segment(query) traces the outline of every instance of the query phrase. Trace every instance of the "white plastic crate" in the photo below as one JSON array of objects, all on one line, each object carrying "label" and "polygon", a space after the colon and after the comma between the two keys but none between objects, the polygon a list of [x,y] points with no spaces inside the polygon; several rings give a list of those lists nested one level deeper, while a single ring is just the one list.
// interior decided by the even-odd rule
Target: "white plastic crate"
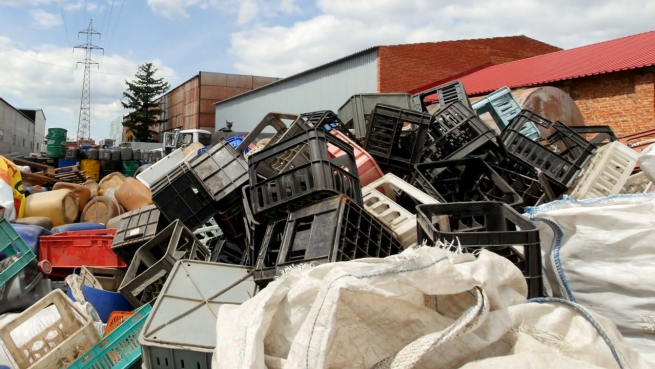
[{"label": "white plastic crate", "polygon": [[[417,238],[416,227],[416,215],[410,211],[402,207],[396,203],[396,192],[401,191],[411,197],[419,204],[435,204],[440,202],[393,174],[389,173],[381,178],[369,184],[362,189],[364,207],[367,212],[393,231],[398,239],[406,249],[416,242]],[[442,229],[450,230],[449,222],[447,216],[443,216],[438,221]]]},{"label": "white plastic crate", "polygon": [[193,233],[198,240],[205,246],[209,240],[219,236],[223,233],[220,228],[217,224],[213,217],[212,217],[203,225],[204,226],[193,231]]},{"label": "white plastic crate", "polygon": [[136,179],[143,183],[147,187],[149,188],[173,169],[181,162],[185,159],[182,148],[179,148],[147,168],[136,177]]},{"label": "white plastic crate", "polygon": [[611,196],[620,193],[635,167],[637,163],[638,153],[621,143],[617,141],[603,146],[599,148],[592,158],[583,169],[569,195],[571,198],[582,199]]},{"label": "white plastic crate", "polygon": [[407,210],[403,208],[375,189],[369,189],[363,196],[364,209],[371,215],[394,232],[395,236],[402,245],[406,248],[416,244],[417,240],[417,232],[416,228],[417,224],[416,216]]},{"label": "white plastic crate", "polygon": [[642,172],[640,172],[630,176],[624,185],[620,193],[623,194],[632,194],[651,193],[655,193],[655,186],[651,180]]},{"label": "white plastic crate", "polygon": [[224,304],[239,305],[256,294],[256,286],[247,267],[199,261],[180,260],[174,266],[138,338],[142,346],[143,366],[150,369],[211,369],[211,360],[216,341],[216,321],[219,308]]},{"label": "white plastic crate", "polygon": [[8,355],[12,365],[16,369],[62,369],[66,368],[100,341],[100,337],[91,320],[85,312],[79,308],[60,290],[56,289],[47,295],[0,329],[0,342]]}]

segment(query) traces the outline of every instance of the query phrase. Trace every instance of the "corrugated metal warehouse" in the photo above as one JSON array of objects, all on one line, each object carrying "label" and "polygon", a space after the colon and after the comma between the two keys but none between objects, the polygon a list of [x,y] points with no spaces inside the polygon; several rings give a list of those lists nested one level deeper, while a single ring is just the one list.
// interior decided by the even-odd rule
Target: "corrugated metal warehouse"
[{"label": "corrugated metal warehouse", "polygon": [[376,46],[239,95],[216,103],[215,127],[222,127],[226,121],[233,122],[235,131],[251,131],[268,112],[302,113],[319,110],[337,110],[350,96],[360,93],[395,92],[406,92],[430,82],[494,65],[556,51],[561,49],[524,36],[484,39],[387,46]]},{"label": "corrugated metal warehouse", "polygon": [[[45,125],[45,116],[42,110],[38,109],[34,110],[24,110],[28,113],[33,112],[32,118],[13,106],[0,97],[0,153],[8,153],[19,152],[24,155],[28,156],[38,148],[39,150],[43,149],[43,140]],[[37,135],[37,121],[40,132]],[[37,142],[37,138],[41,141]]]}]

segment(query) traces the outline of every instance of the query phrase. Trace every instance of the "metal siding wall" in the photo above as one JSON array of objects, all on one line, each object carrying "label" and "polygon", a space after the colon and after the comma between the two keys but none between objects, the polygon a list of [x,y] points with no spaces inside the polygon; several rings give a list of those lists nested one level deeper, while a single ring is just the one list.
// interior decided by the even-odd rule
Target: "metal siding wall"
[{"label": "metal siding wall", "polygon": [[30,141],[34,141],[34,131],[35,123],[16,110],[10,105],[0,100],[0,128],[3,132],[3,137],[0,143],[0,154],[6,154],[14,152],[19,152],[27,156],[32,152],[30,148]]},{"label": "metal siding wall", "polygon": [[234,123],[233,130],[250,132],[262,119],[268,112],[299,113],[321,110],[332,110],[336,113],[351,95],[359,93],[377,93],[377,49],[358,56],[296,78],[279,82],[275,84],[216,105],[216,128],[225,127],[226,120]]}]

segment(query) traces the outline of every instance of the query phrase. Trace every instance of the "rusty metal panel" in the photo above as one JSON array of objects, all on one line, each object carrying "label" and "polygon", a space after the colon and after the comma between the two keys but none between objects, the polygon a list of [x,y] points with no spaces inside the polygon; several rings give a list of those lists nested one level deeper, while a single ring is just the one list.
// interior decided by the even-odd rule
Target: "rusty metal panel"
[{"label": "rusty metal panel", "polygon": [[253,85],[252,76],[238,75],[237,76],[237,87],[240,88],[244,89],[251,90]]},{"label": "rusty metal panel", "polygon": [[215,111],[214,103],[217,101],[212,99],[211,100],[207,99],[201,99],[200,102],[200,112],[203,113],[208,113],[214,115]]},{"label": "rusty metal panel", "polygon": [[223,73],[201,72],[201,76],[200,81],[203,86],[223,86],[223,87],[227,85],[227,76],[229,75]]},{"label": "rusty metal panel", "polygon": [[203,113],[199,114],[198,125],[200,127],[214,127],[215,122],[214,119],[214,112],[210,113]]},{"label": "rusty metal panel", "polygon": [[253,86],[252,85],[253,89],[265,86],[266,85],[279,80],[279,78],[265,77],[253,76],[252,82]]},{"label": "rusty metal panel", "polygon": [[227,81],[226,86],[229,87],[238,87],[237,76],[238,75],[230,74],[227,77]]},{"label": "rusty metal panel", "polygon": [[203,86],[201,93],[201,99],[206,99],[211,100],[214,102],[220,101],[226,99],[228,96],[228,88],[224,86]]}]

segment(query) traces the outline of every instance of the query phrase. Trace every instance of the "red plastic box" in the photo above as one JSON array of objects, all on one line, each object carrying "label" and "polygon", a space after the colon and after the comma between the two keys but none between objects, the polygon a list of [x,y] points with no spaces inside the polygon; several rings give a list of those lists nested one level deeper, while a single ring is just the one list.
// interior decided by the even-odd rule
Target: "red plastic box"
[{"label": "red plastic box", "polygon": [[107,229],[103,230],[65,232],[48,236],[40,236],[39,263],[41,271],[51,277],[59,277],[63,278],[72,273],[74,269],[83,266],[118,268],[124,268],[128,266],[110,249],[117,229]]},{"label": "red plastic box", "polygon": [[[374,181],[381,178],[384,174],[371,155],[357,144],[350,139],[344,134],[334,129],[329,132],[330,133],[353,147],[359,176],[360,183],[362,188]],[[343,151],[335,146],[329,144],[328,149],[329,153],[335,158],[345,154]]]}]

